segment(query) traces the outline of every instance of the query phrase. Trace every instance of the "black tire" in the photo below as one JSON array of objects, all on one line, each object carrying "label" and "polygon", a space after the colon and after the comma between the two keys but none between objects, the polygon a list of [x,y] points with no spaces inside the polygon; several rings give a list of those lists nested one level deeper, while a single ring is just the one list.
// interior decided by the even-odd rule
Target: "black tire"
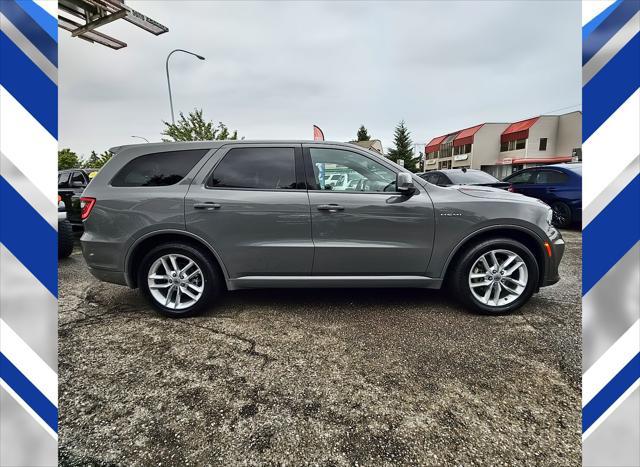
[{"label": "black tire", "polygon": [[553,212],[553,216],[552,221],[553,225],[559,228],[566,228],[570,226],[572,221],[572,214],[571,209],[566,203],[558,201],[558,202],[553,203],[551,207]]},{"label": "black tire", "polygon": [[[140,264],[137,275],[138,285],[153,308],[162,315],[172,318],[181,318],[195,315],[205,310],[218,298],[223,288],[223,280],[218,269],[207,254],[199,249],[189,245],[177,243],[167,243],[156,247],[147,253]],[[168,254],[179,254],[195,262],[202,272],[203,278],[203,293],[197,302],[187,308],[177,310],[165,306],[157,301],[150,292],[147,278],[150,268],[157,259]]]},{"label": "black tire", "polygon": [[73,228],[70,222],[66,219],[58,221],[58,258],[66,258],[70,256],[73,250],[74,245],[74,241]]},{"label": "black tire", "polygon": [[[467,248],[457,259],[449,278],[452,291],[455,297],[467,308],[477,313],[495,315],[502,315],[514,312],[527,302],[536,289],[539,278],[539,267],[534,255],[526,246],[519,242],[508,238],[497,238],[480,242]],[[489,306],[476,299],[472,293],[469,284],[469,274],[475,262],[485,253],[499,249],[508,250],[519,255],[527,266],[528,274],[528,280],[523,292],[517,299],[510,303],[502,306]]]}]

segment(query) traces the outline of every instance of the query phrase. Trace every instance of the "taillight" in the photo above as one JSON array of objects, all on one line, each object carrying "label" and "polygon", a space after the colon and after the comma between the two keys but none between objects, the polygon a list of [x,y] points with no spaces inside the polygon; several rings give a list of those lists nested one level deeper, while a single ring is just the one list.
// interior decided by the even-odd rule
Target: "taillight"
[{"label": "taillight", "polygon": [[62,199],[60,195],[58,195],[58,203],[60,203]]},{"label": "taillight", "polygon": [[82,220],[86,220],[90,214],[96,202],[96,199],[91,197],[81,197],[80,199],[81,213],[81,218]]}]

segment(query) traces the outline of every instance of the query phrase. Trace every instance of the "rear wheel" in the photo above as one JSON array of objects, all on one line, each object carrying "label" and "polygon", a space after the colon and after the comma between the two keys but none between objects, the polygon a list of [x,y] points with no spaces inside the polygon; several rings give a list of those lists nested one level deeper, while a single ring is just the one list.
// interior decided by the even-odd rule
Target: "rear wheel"
[{"label": "rear wheel", "polygon": [[191,316],[204,310],[219,294],[221,290],[221,278],[217,270],[206,255],[200,250],[189,245],[175,244],[171,243],[159,246],[151,250],[144,258],[138,273],[138,284],[154,308],[163,315],[173,318]]},{"label": "rear wheel", "polygon": [[58,258],[66,258],[71,255],[74,245],[74,241],[73,228],[71,223],[66,219],[58,221]]},{"label": "rear wheel", "polygon": [[566,203],[562,202],[556,202],[551,205],[553,213],[552,222],[556,227],[562,228],[566,228],[570,226],[572,216],[571,209]]},{"label": "rear wheel", "polygon": [[487,314],[505,314],[513,312],[522,306],[530,298],[534,291],[539,277],[539,268],[535,257],[527,247],[519,242],[505,238],[484,241],[470,248],[464,252],[455,266],[452,276],[452,284],[456,297],[472,310]]}]

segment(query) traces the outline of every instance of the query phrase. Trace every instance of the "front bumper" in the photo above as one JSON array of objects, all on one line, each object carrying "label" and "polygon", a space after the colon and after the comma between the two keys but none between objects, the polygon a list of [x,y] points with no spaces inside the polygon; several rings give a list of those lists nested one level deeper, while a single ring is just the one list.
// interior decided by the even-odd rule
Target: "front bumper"
[{"label": "front bumper", "polygon": [[565,243],[560,233],[556,230],[550,237],[548,241],[551,251],[551,255],[547,255],[547,262],[543,279],[540,285],[542,287],[549,286],[557,283],[560,279],[559,270],[559,266],[563,256],[565,248]]}]

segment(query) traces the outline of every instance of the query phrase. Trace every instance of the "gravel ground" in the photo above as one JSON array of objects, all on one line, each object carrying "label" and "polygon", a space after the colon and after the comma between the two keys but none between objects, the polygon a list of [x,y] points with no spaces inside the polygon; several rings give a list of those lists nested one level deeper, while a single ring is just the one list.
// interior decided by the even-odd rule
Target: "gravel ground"
[{"label": "gravel ground", "polygon": [[180,320],[164,319],[150,310],[138,291],[98,282],[88,272],[78,248],[59,268],[59,345],[60,463],[67,465],[169,465],[302,464],[345,465],[350,464],[581,465],[581,233],[566,231],[567,247],[559,284],[542,290],[517,314],[500,317],[477,316],[463,311],[444,292],[419,290],[267,290],[230,293],[205,316]]}]

